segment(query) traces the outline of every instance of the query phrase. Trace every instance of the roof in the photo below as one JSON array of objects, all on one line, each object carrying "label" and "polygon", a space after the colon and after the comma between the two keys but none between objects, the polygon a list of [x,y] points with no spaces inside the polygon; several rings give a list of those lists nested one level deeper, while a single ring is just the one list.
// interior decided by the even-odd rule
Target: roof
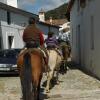
[{"label": "roof", "polygon": [[[39,19],[38,15],[25,11],[21,9],[10,6],[6,4],[0,2],[0,8],[5,10],[9,11],[20,14],[25,16],[32,17],[36,18],[38,20]],[[50,26],[58,28],[61,28],[59,26],[55,25],[51,25],[50,23],[40,22],[39,23]]]},{"label": "roof", "polygon": [[66,19],[54,19],[53,21],[52,19],[52,24],[51,24],[50,20],[47,20],[45,21],[47,24],[56,25],[56,26],[63,25],[63,24],[68,22],[68,20]]},{"label": "roof", "polygon": [[57,28],[61,28],[57,25],[52,25],[52,24],[40,21],[39,20],[39,24],[41,24],[53,27]]},{"label": "roof", "polygon": [[0,8],[5,10],[9,11],[20,14],[25,15],[23,16],[33,17],[37,19],[38,19],[38,15],[25,11],[21,9],[10,6],[6,4],[0,2]]}]

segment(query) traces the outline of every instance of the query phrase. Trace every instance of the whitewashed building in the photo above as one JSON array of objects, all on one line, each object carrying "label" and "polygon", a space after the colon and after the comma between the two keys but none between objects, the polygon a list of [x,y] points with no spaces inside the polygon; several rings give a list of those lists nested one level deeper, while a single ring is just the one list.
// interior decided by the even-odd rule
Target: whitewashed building
[{"label": "whitewashed building", "polygon": [[[22,42],[22,37],[24,28],[28,25],[28,21],[30,17],[34,17],[37,21],[39,18],[39,16],[35,14],[27,12],[27,11],[22,10],[18,8],[17,7],[19,6],[16,6],[16,2],[17,0],[14,0],[14,2],[15,1],[15,4],[13,8],[12,5],[13,7],[13,0],[10,0],[12,1],[10,2],[9,0],[0,0],[3,2],[1,2],[0,3],[0,49],[18,48],[22,48],[24,45],[23,40]],[[54,25],[46,24],[42,22],[38,22],[37,25],[44,33],[45,36],[50,30],[56,31],[54,32],[57,34],[59,30],[59,27]],[[8,2],[9,1],[9,4],[9,5],[6,4],[8,3],[5,3]],[[6,2],[4,2],[2,1],[4,1]]]},{"label": "whitewashed building", "polygon": [[0,2],[8,5],[11,6],[18,8],[18,0],[0,0]]},{"label": "whitewashed building", "polygon": [[89,71],[93,73],[96,77],[100,78],[100,44],[99,46],[100,40],[100,11],[99,13],[100,7],[100,0],[70,0],[69,3],[67,10],[67,13],[71,12],[70,13],[70,19],[71,33],[72,49],[72,60],[77,63],[81,64],[81,67],[85,68]]}]

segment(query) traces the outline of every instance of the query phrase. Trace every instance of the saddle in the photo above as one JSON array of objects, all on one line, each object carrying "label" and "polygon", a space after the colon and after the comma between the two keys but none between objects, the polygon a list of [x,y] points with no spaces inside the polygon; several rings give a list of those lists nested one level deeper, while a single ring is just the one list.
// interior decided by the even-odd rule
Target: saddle
[{"label": "saddle", "polygon": [[63,56],[62,53],[60,49],[54,46],[47,46],[47,50],[55,50],[58,54],[59,55],[62,57],[63,60]]},{"label": "saddle", "polygon": [[26,43],[25,47],[23,48],[19,54],[19,56],[23,55],[24,53],[28,51],[29,48],[32,52],[32,49],[37,48],[40,52],[43,58],[45,66],[45,70],[44,68],[45,72],[48,71],[48,55],[45,49],[44,51],[43,48],[39,47],[39,45],[38,44],[33,42],[28,42],[30,43]]}]

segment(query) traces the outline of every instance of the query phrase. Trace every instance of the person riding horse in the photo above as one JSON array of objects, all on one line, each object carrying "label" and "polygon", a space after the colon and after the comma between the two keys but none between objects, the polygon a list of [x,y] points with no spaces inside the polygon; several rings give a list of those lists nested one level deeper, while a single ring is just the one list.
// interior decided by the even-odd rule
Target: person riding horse
[{"label": "person riding horse", "polygon": [[67,35],[66,30],[65,28],[61,34],[59,34],[58,38],[58,42],[59,42],[61,49],[63,45],[64,46],[68,46],[69,54],[70,57],[71,48],[70,45],[69,37],[68,39],[68,33]]},{"label": "person riding horse", "polygon": [[36,22],[34,18],[33,17],[29,19],[29,24],[25,29],[23,33],[23,38],[22,36],[24,43],[25,41],[25,47],[20,53],[17,59],[17,66],[19,73],[21,85],[22,93],[22,99],[25,100],[40,100],[39,93],[40,95],[40,87],[41,81],[43,74],[44,71],[48,71],[48,63],[46,59],[46,55],[42,48],[43,48],[44,42],[43,33],[36,27],[35,22]]},{"label": "person riding horse", "polygon": [[[23,37],[22,37],[25,44],[25,47],[28,48],[35,48],[33,47],[37,48],[40,47],[40,49],[43,55],[44,60],[46,67],[48,66],[47,63],[48,65],[47,53],[45,49],[44,48],[44,41],[43,32],[36,26],[36,22],[35,18],[31,17],[29,20],[29,24],[25,29],[23,33]],[[22,54],[22,51],[23,53],[25,49],[23,50],[22,50],[20,54]]]},{"label": "person riding horse", "polygon": [[62,60],[63,59],[61,50],[59,49],[58,42],[56,38],[56,37],[53,32],[48,32],[48,36],[46,40],[45,41],[45,42],[47,46],[47,50],[49,58],[48,61],[48,66],[50,70],[48,71],[47,76],[47,81],[46,85],[45,92],[48,93],[50,92],[51,84],[51,79],[52,81],[55,75],[56,77],[55,81],[58,85],[59,83],[59,78],[58,80],[59,75],[59,71]]},{"label": "person riding horse", "polygon": [[48,36],[46,40],[45,38],[45,42],[47,46],[47,49],[54,49],[61,57],[62,55],[60,48],[59,50],[58,43],[58,39],[57,41],[55,34],[54,36],[54,32],[48,32]]}]

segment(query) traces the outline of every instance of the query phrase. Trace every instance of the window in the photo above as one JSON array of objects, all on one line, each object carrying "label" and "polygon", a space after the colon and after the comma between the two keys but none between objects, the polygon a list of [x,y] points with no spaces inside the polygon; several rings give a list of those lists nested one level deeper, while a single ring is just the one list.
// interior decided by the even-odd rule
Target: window
[{"label": "window", "polygon": [[84,8],[86,4],[86,0],[80,0],[80,5],[83,9]]},{"label": "window", "polygon": [[11,15],[9,11],[7,11],[7,22],[10,26],[11,22]]},{"label": "window", "polygon": [[95,17],[91,16],[90,21],[90,31],[91,29],[90,33],[91,32],[90,36],[91,34],[90,38],[91,36],[90,41],[91,45],[90,43],[91,47],[91,50],[94,50],[94,18]]}]

